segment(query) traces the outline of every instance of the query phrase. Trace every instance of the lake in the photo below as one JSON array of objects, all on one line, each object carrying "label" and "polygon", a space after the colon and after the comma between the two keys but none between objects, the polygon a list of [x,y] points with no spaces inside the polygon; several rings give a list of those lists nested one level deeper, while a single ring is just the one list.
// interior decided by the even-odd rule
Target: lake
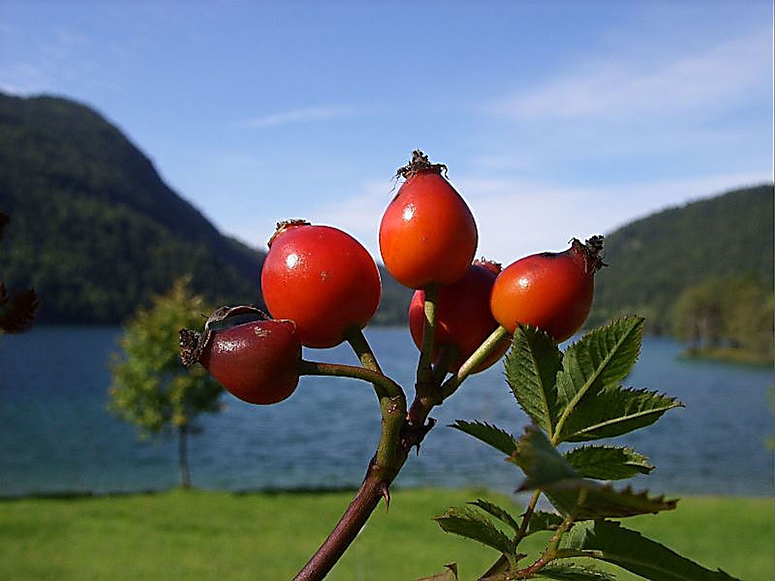
[{"label": "lake", "polygon": [[[26,334],[1,337],[0,350],[0,496],[40,493],[97,493],[167,489],[178,485],[175,440],[140,441],[133,428],[106,412],[110,375],[107,365],[121,332],[119,328],[40,327]],[[667,412],[655,425],[617,440],[648,456],[657,469],[635,480],[634,486],[671,494],[708,494],[773,495],[773,454],[766,444],[774,429],[770,390],[774,380],[773,370],[680,359],[680,346],[670,339],[645,338],[641,357],[626,385],[662,391],[681,400],[687,407]],[[351,379],[304,377],[292,398],[269,408],[248,405],[224,393],[225,410],[218,414],[202,416],[203,432],[190,441],[192,481],[196,487],[234,490],[357,487],[377,442],[380,420],[379,409],[371,386]],[[395,485],[405,487],[432,485],[451,487],[482,486],[506,492],[516,489],[522,474],[496,451],[447,426],[456,419],[487,421],[518,435],[528,421],[507,389],[501,363],[469,379],[451,399],[432,414],[439,422],[426,438],[420,454],[410,458]],[[418,354],[405,328],[367,329],[368,338],[386,373],[404,385],[411,385]],[[309,359],[358,363],[348,348],[342,345],[336,349],[304,352]]]}]

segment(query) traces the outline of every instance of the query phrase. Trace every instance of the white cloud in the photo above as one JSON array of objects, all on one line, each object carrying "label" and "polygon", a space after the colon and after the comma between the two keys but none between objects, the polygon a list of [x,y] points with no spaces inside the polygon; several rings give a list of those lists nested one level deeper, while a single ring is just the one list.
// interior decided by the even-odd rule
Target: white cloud
[{"label": "white cloud", "polygon": [[564,119],[590,117],[615,117],[646,113],[685,112],[699,107],[715,109],[724,106],[756,89],[768,90],[771,85],[772,56],[771,29],[765,28],[740,38],[732,39],[700,53],[678,55],[670,61],[658,60],[654,62],[614,55],[600,60],[576,65],[574,70],[553,78],[543,85],[516,93],[509,97],[492,102],[487,110],[492,114],[516,120],[557,118]]}]

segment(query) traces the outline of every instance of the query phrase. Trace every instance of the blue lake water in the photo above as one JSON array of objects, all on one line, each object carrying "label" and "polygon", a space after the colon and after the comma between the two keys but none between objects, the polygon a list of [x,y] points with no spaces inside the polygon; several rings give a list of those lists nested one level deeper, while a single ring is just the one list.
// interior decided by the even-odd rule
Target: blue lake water
[{"label": "blue lake water", "polygon": [[[134,491],[164,489],[178,485],[175,440],[139,441],[133,428],[106,412],[110,375],[107,365],[121,331],[116,328],[40,327],[25,335],[3,336],[0,345],[0,496],[34,493]],[[714,493],[773,495],[774,453],[765,445],[774,430],[770,388],[775,380],[772,370],[680,359],[680,346],[670,339],[646,338],[640,360],[626,385],[662,391],[681,400],[687,407],[669,411],[656,425],[618,439],[648,456],[657,469],[650,475],[636,478],[635,487],[673,494]],[[195,486],[230,490],[313,487],[357,487],[376,445],[381,420],[371,385],[349,379],[304,377],[294,396],[276,406],[251,406],[224,394],[225,411],[202,417],[203,432],[190,440],[192,480]],[[522,475],[497,452],[446,426],[456,419],[483,420],[519,435],[528,420],[515,403],[503,378],[501,365],[469,379],[447,403],[433,411],[438,424],[428,435],[418,456],[410,458],[395,485],[481,486],[504,491],[515,490]],[[366,333],[386,373],[404,385],[411,385],[418,353],[405,329],[375,328]],[[357,363],[348,347],[304,353],[308,359]]]}]

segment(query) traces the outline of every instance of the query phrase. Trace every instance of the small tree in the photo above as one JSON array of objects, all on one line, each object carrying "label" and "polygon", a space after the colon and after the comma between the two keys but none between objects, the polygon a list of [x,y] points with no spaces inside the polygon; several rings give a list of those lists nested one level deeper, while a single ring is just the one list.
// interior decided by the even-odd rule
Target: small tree
[{"label": "small tree", "polygon": [[166,295],[155,297],[151,309],[139,311],[128,324],[120,341],[124,356],[118,356],[111,366],[113,381],[111,386],[109,409],[121,418],[135,425],[143,438],[173,433],[178,435],[178,458],[182,488],[190,488],[190,477],[187,454],[187,436],[199,430],[195,422],[198,415],[204,412],[216,412],[221,409],[220,396],[222,389],[201,367],[188,370],[183,367],[178,355],[178,330],[182,327],[202,324],[202,313],[209,311],[202,298],[190,292],[187,278],[177,280]]}]

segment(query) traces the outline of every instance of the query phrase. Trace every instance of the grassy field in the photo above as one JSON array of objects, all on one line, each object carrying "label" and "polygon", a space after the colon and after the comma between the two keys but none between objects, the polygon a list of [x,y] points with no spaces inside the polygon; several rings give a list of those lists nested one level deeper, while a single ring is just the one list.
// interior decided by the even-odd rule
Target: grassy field
[{"label": "grassy field", "polygon": [[[64,499],[25,499],[0,501],[0,579],[110,579],[153,579],[290,580],[317,547],[350,500],[351,493],[328,493],[234,494],[223,492],[180,490],[156,494]],[[335,580],[405,581],[443,571],[444,563],[458,562],[462,579],[473,579],[491,564],[497,556],[492,550],[442,532],[430,518],[450,507],[484,495],[481,491],[421,489],[395,492],[389,513],[380,508],[328,579]],[[675,512],[629,519],[626,525],[711,568],[719,567],[740,578],[750,580],[771,580],[775,574],[773,500],[761,498],[684,498]]]}]

